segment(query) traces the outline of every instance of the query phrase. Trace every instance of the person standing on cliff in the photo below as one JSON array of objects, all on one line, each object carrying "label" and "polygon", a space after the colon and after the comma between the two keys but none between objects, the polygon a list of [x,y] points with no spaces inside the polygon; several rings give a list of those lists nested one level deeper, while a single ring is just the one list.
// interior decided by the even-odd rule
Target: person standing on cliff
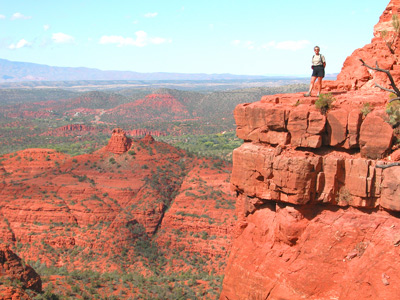
[{"label": "person standing on cliff", "polygon": [[318,80],[317,82],[318,92],[317,96],[319,96],[321,92],[322,86],[322,80],[325,76],[325,70],[326,62],[325,57],[321,54],[320,53],[320,47],[315,45],[314,49],[315,55],[313,55],[312,60],[312,67],[313,71],[310,84],[309,91],[303,96],[307,97],[311,96],[311,93],[314,87],[316,80]]}]

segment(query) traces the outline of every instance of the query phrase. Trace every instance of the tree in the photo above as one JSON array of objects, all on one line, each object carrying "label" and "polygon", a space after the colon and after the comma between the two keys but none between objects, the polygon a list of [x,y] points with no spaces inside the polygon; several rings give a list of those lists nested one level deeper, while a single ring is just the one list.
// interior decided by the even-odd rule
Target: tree
[{"label": "tree", "polygon": [[362,66],[364,66],[370,69],[381,72],[385,73],[388,77],[390,81],[390,86],[394,89],[389,89],[385,88],[380,85],[376,83],[375,82],[375,86],[380,88],[381,89],[392,93],[396,95],[396,97],[390,100],[389,103],[398,100],[400,100],[400,91],[397,87],[391,74],[389,70],[387,70],[379,68],[378,62],[376,62],[376,67],[372,67],[368,65],[361,59],[359,60],[362,62]]}]

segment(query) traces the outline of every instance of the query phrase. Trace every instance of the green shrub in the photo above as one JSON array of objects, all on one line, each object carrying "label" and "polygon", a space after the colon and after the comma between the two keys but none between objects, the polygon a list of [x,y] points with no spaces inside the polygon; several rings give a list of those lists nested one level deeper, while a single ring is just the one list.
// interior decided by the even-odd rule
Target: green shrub
[{"label": "green shrub", "polygon": [[322,112],[320,113],[325,114],[331,107],[332,103],[336,100],[332,95],[331,93],[326,93],[328,94],[320,94],[319,97],[315,103],[316,108],[317,108]]},{"label": "green shrub", "polygon": [[361,112],[365,118],[365,116],[366,116],[372,111],[371,106],[369,102],[365,103],[364,102],[362,109],[361,107]]},{"label": "green shrub", "polygon": [[386,113],[388,114],[389,118],[388,123],[393,126],[391,127],[396,127],[400,122],[400,100],[398,100],[387,104],[386,109]]}]

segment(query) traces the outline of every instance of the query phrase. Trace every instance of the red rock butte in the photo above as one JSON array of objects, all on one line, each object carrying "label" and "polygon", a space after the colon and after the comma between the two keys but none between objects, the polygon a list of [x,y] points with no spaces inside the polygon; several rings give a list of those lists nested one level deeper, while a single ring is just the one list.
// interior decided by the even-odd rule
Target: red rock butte
[{"label": "red rock butte", "polygon": [[324,93],[330,92],[336,100],[325,114],[315,107],[316,97],[304,98],[302,94],[286,94],[263,97],[259,102],[241,104],[236,107],[234,114],[237,126],[237,136],[245,142],[233,152],[232,188],[237,194],[237,217],[234,241],[225,274],[221,299],[397,299],[400,294],[400,287],[397,283],[400,279],[399,247],[400,239],[400,166],[387,167],[400,158],[398,146],[395,142],[399,135],[398,130],[388,124],[386,109],[390,93],[374,86],[376,83],[386,88],[391,88],[386,74],[368,69],[360,63],[362,58],[368,65],[389,70],[396,82],[400,81],[400,65],[397,58],[400,53],[400,42],[392,22],[392,16],[400,14],[400,0],[391,0],[374,29],[374,37],[370,44],[353,52],[346,60],[337,80],[324,83]]},{"label": "red rock butte", "polygon": [[107,144],[106,149],[109,153],[110,152],[117,154],[121,154],[124,153],[130,149],[132,143],[131,139],[127,137],[125,131],[120,128],[117,128],[113,130],[111,138],[109,141],[108,146]]}]

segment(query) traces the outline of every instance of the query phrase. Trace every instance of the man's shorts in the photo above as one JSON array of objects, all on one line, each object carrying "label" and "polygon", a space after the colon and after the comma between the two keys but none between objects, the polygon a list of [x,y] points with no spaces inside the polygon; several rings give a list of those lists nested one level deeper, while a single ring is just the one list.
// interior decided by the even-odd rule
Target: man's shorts
[{"label": "man's shorts", "polygon": [[321,78],[325,77],[325,70],[323,66],[321,65],[317,65],[319,66],[313,66],[313,70],[312,77],[323,77]]}]

